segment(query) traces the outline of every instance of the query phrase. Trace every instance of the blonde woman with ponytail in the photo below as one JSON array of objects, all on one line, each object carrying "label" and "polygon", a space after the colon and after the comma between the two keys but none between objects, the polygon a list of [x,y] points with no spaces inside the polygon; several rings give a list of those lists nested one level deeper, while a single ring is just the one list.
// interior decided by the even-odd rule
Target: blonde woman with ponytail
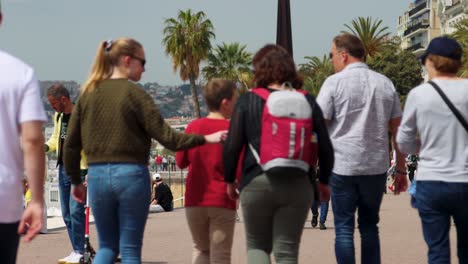
[{"label": "blonde woman with ponytail", "polygon": [[145,53],[142,45],[134,39],[120,38],[116,40],[103,41],[99,45],[94,64],[88,79],[84,84],[78,101],[71,115],[64,153],[65,169],[72,179],[72,195],[78,202],[84,202],[86,191],[80,176],[80,150],[83,149],[88,158],[88,193],[95,220],[99,242],[99,248],[94,263],[113,263],[120,252],[123,263],[141,263],[141,250],[144,230],[150,203],[150,179],[147,165],[152,137],[167,148],[175,151],[186,149],[208,143],[217,143],[226,137],[226,131],[221,131],[207,136],[178,133],[166,124],[152,98],[134,82],[139,81],[145,69]]}]

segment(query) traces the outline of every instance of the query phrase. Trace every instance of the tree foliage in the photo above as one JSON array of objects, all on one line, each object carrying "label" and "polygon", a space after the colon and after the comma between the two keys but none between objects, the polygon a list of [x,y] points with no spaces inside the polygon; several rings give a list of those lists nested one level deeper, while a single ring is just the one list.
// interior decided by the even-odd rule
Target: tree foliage
[{"label": "tree foliage", "polygon": [[464,78],[468,78],[468,17],[464,19],[455,24],[455,31],[450,35],[459,42],[463,49],[462,66],[458,74],[459,76]]},{"label": "tree foliage", "polygon": [[370,68],[388,77],[393,83],[403,102],[410,90],[421,83],[423,79],[421,75],[422,71],[422,67],[417,57],[412,52],[405,50],[401,50],[399,40],[397,37],[389,41],[381,51],[375,54],[375,56],[371,58],[367,62]]},{"label": "tree foliage", "polygon": [[371,17],[363,18],[365,17],[359,17],[351,21],[351,25],[345,24],[343,25],[350,31],[341,31],[343,32],[352,34],[360,38],[363,44],[365,51],[365,59],[373,56],[382,49],[385,45],[389,36],[388,27],[381,27],[382,20],[380,19],[373,20]]},{"label": "tree foliage", "polygon": [[299,71],[304,77],[304,89],[308,91],[315,96],[317,96],[322,85],[325,80],[328,76],[332,75],[334,71],[332,63],[325,54],[321,59],[315,56],[309,56],[303,57],[308,60],[306,63],[299,65]]},{"label": "tree foliage", "polygon": [[209,80],[213,78],[220,78],[233,81],[241,85],[244,89],[248,88],[248,77],[250,73],[250,65],[252,61],[252,54],[246,51],[246,46],[237,43],[228,44],[224,43],[216,46],[208,56],[207,63],[209,64],[202,69],[205,80]]},{"label": "tree foliage", "polygon": [[179,71],[180,76],[183,81],[190,80],[192,102],[196,117],[200,117],[200,111],[198,99],[198,95],[195,82],[199,75],[199,71],[200,62],[208,57],[209,52],[211,49],[211,39],[215,37],[214,28],[211,22],[202,11],[194,13],[189,9],[186,11],[179,10],[177,18],[169,18],[164,21],[165,27],[163,31],[163,43],[167,55],[171,56],[174,72]]}]

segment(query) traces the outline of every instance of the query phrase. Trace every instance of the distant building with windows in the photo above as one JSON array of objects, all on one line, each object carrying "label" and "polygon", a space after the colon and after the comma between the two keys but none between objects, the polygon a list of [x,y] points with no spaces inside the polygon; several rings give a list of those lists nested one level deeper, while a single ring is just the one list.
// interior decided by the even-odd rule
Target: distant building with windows
[{"label": "distant building with windows", "polygon": [[463,19],[468,17],[468,0],[416,0],[411,2],[408,9],[398,19],[397,34],[401,39],[401,48],[412,51],[418,56],[422,54],[432,39],[439,36],[453,33],[455,24]]},{"label": "distant building with windows", "polygon": [[431,40],[441,34],[441,25],[439,16],[437,11],[438,9],[438,0],[417,0],[410,3],[409,8],[398,20],[398,34],[402,40],[401,47],[404,49],[413,51],[418,56],[422,54]]},{"label": "distant building with windows", "polygon": [[454,26],[463,19],[468,18],[468,0],[439,0],[439,6],[438,15],[440,16],[441,28],[441,34],[443,35],[452,34],[455,30]]}]

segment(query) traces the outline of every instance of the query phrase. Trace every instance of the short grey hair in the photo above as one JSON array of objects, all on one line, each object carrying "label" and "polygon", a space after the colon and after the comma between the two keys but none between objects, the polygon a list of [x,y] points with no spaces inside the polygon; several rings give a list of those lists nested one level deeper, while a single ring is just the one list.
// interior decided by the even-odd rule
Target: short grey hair
[{"label": "short grey hair", "polygon": [[48,88],[47,92],[47,96],[51,96],[57,99],[61,97],[61,96],[65,96],[66,98],[70,98],[69,91],[62,85],[64,84],[55,84]]}]

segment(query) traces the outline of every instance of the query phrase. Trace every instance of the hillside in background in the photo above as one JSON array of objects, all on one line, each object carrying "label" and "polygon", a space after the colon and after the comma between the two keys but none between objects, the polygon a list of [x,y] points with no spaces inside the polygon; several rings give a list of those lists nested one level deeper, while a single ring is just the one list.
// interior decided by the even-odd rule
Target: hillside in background
[{"label": "hillside in background", "polygon": [[[155,82],[149,82],[144,84],[138,83],[153,99],[158,106],[162,115],[164,118],[177,117],[191,117],[193,113],[192,106],[190,99],[190,86],[186,84],[178,86],[167,86],[161,85]],[[50,121],[53,116],[54,112],[50,106],[47,99],[47,89],[52,85],[56,83],[61,83],[69,90],[72,100],[76,101],[79,95],[80,89],[80,84],[74,81],[56,80],[58,81],[45,80],[47,81],[40,81],[41,96]],[[199,88],[199,98],[202,115],[206,115],[207,109],[202,93],[202,89]]]}]

